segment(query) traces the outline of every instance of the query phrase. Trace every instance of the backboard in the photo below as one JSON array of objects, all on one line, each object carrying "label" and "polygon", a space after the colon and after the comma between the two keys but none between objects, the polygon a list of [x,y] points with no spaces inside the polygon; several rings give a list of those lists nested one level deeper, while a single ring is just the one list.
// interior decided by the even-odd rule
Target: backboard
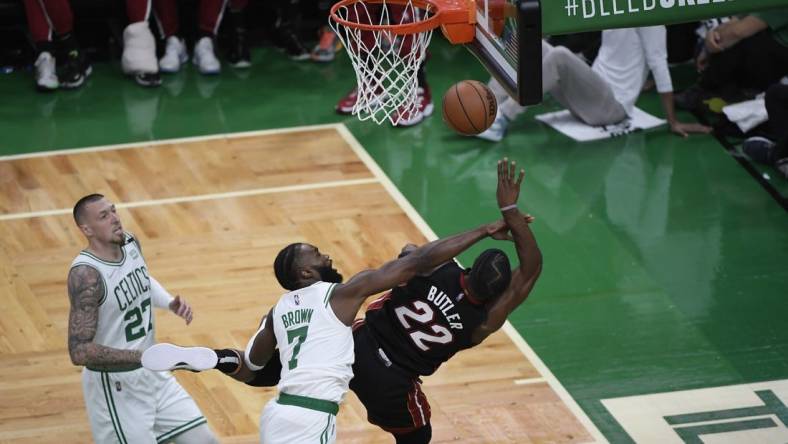
[{"label": "backboard", "polygon": [[473,42],[466,45],[492,75],[506,88],[510,95],[523,105],[535,104],[541,102],[542,98],[541,8],[539,0],[475,0],[476,8],[476,34]]}]

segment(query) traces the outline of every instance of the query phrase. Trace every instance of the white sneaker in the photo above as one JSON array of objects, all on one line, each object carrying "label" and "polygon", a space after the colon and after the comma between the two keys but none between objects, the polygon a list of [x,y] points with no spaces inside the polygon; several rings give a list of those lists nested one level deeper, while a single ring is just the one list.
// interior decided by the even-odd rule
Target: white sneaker
[{"label": "white sneaker", "polygon": [[475,136],[477,137],[486,140],[494,142],[500,142],[503,138],[510,122],[503,113],[499,111],[497,114],[495,119],[491,126],[485,131]]},{"label": "white sneaker", "polygon": [[121,63],[122,71],[129,76],[133,76],[136,83],[142,86],[149,87],[155,87],[161,85],[161,78],[159,72],[158,61],[156,57],[156,46],[155,39],[149,28],[148,23],[144,21],[130,24],[124,29],[123,36],[123,50],[121,58]]},{"label": "white sneaker", "polygon": [[150,30],[147,22],[137,22],[129,25],[124,29],[123,38],[124,45],[121,60],[121,66],[124,73],[130,75],[142,73],[151,74],[158,73],[158,62],[156,58],[156,46],[155,39]]},{"label": "white sneaker", "polygon": [[170,73],[174,73],[178,72],[182,64],[188,60],[188,55],[183,40],[175,36],[170,36],[166,41],[165,53],[159,61],[159,67],[161,72]]},{"label": "white sneaker", "polygon": [[141,360],[143,367],[149,370],[156,371],[164,371],[182,369],[197,372],[213,369],[218,362],[218,358],[215,352],[211,349],[204,347],[182,347],[167,343],[160,343],[152,346],[143,352]]},{"label": "white sneaker", "polygon": [[56,62],[54,57],[48,52],[41,52],[34,63],[35,71],[35,80],[37,88],[41,91],[50,91],[58,89],[59,85],[59,81],[56,72]]},{"label": "white sneaker", "polygon": [[194,64],[198,67],[199,72],[206,75],[217,74],[221,72],[221,65],[214,52],[213,40],[209,37],[202,37],[196,44],[194,48],[194,52],[192,60]]}]

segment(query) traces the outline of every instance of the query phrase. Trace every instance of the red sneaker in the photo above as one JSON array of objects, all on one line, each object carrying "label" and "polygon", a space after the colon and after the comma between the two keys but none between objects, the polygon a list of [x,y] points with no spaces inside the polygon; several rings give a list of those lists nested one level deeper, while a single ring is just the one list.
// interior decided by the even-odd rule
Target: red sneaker
[{"label": "red sneaker", "polygon": [[339,101],[335,107],[335,111],[339,114],[344,115],[348,115],[352,114],[353,109],[358,99],[358,92],[356,86],[352,90],[341,99]]},{"label": "red sneaker", "polygon": [[419,106],[416,111],[411,114],[409,111],[403,111],[395,126],[400,127],[407,127],[414,126],[418,124],[433,113],[434,107],[429,86],[425,85],[424,87],[418,87],[417,92],[417,100],[419,100]]}]

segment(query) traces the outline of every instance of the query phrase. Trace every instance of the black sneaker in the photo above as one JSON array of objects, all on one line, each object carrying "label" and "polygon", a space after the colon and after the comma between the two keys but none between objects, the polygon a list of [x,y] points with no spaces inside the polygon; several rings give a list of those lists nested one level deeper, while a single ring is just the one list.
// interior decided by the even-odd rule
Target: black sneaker
[{"label": "black sneaker", "polygon": [[67,89],[75,89],[81,87],[87,78],[92,72],[92,67],[80,51],[72,48],[65,56],[66,59],[61,68],[58,76],[60,88]]},{"label": "black sneaker", "polygon": [[775,163],[777,159],[775,158],[776,150],[776,143],[773,141],[764,137],[757,136],[746,139],[741,146],[743,151],[751,160],[762,164],[771,165]]},{"label": "black sneaker", "polygon": [[275,43],[281,48],[282,48],[291,60],[300,61],[306,60],[310,58],[310,54],[298,37],[292,30],[285,28],[284,29],[280,28]]},{"label": "black sneaker", "polygon": [[135,82],[139,85],[145,87],[156,87],[160,86],[162,82],[161,77],[159,73],[138,73],[133,75]]},{"label": "black sneaker", "polygon": [[249,68],[251,65],[251,59],[250,50],[245,32],[241,30],[236,30],[233,37],[231,47],[227,57],[229,64],[234,68]]}]

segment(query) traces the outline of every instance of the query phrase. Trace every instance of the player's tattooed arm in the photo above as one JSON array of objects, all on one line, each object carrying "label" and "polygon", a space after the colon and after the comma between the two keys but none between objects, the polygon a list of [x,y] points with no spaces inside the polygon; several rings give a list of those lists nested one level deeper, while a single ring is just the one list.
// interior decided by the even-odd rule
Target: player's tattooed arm
[{"label": "player's tattooed arm", "polygon": [[70,302],[70,308],[68,330],[68,347],[72,364],[107,370],[131,367],[140,363],[141,352],[134,350],[124,350],[103,346],[93,342],[97,327],[100,301],[105,292],[104,282],[97,270],[91,266],[81,265],[71,269],[68,278],[68,290]]}]

